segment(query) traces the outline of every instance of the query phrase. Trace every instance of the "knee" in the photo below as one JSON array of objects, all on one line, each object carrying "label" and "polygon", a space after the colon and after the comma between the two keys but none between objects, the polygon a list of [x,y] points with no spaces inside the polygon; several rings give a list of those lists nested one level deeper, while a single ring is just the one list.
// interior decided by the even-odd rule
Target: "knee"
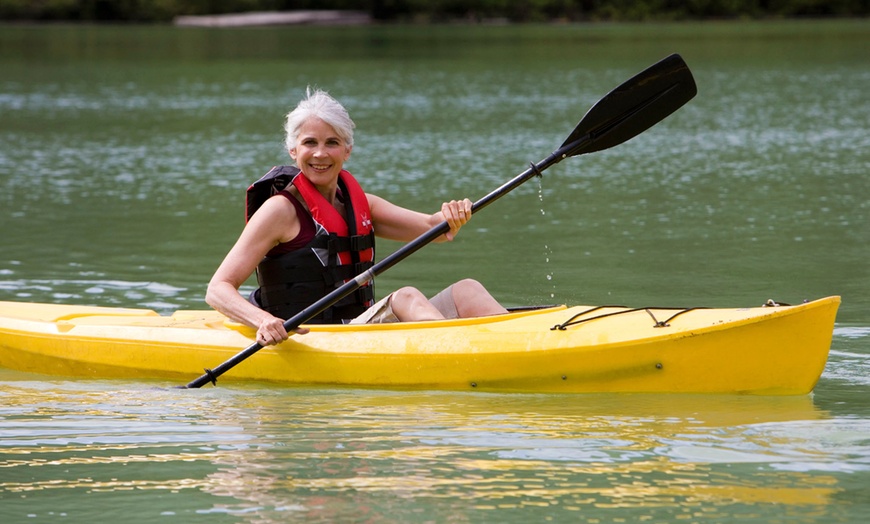
[{"label": "knee", "polygon": [[465,297],[472,296],[476,296],[482,293],[488,293],[483,285],[476,280],[469,278],[456,282],[453,286],[454,297],[459,296]]},{"label": "knee", "polygon": [[391,299],[391,308],[395,316],[401,321],[411,321],[438,320],[444,318],[435,306],[431,304],[423,293],[417,289],[412,287],[403,287],[394,292]]},{"label": "knee", "polygon": [[464,279],[453,285],[453,297],[458,315],[463,318],[501,314],[508,312],[489,292],[481,283],[473,279]]},{"label": "knee", "polygon": [[393,294],[392,300],[394,304],[398,302],[400,304],[412,304],[421,300],[427,300],[425,296],[422,292],[415,288],[410,286],[406,286],[396,290]]}]

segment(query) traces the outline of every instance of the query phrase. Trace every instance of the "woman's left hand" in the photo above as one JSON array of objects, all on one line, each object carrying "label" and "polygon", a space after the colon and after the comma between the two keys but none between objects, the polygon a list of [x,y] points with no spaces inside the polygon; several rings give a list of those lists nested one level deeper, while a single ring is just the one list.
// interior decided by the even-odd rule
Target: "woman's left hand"
[{"label": "woman's left hand", "polygon": [[459,201],[453,200],[442,204],[441,212],[449,226],[451,230],[444,235],[449,240],[453,240],[456,234],[462,226],[470,220],[472,212],[472,202],[467,198]]}]

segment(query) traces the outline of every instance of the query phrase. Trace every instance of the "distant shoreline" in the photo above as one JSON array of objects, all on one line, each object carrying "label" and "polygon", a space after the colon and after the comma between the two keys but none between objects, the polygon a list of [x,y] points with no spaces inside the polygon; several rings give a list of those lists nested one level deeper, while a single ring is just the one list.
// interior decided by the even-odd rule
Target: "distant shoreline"
[{"label": "distant shoreline", "polygon": [[369,14],[361,11],[313,10],[306,11],[270,11],[214,15],[190,16],[179,16],[174,19],[173,24],[177,26],[188,27],[240,27],[286,25],[363,25],[372,23],[372,19]]}]

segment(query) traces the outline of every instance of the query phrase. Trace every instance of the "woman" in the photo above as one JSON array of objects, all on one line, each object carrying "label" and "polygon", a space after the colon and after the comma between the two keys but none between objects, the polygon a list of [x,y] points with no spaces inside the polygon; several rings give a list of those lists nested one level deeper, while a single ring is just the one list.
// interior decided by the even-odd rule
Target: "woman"
[{"label": "woman", "polygon": [[[257,329],[257,342],[264,346],[276,344],[288,338],[283,321],[357,274],[352,271],[371,267],[373,260],[373,236],[408,242],[446,220],[451,229],[435,242],[451,241],[471,216],[471,201],[467,200],[445,202],[438,213],[426,214],[402,208],[380,197],[363,192],[350,174],[342,168],[352,152],[354,124],[343,106],[324,91],[309,89],[300,104],[287,115],[285,126],[287,150],[301,173],[284,189],[264,202],[254,211],[241,235],[213,276],[208,286],[206,301],[211,306],[233,320]],[[429,300],[415,287],[403,287],[373,306],[371,287],[349,297],[348,301],[330,309],[320,321],[366,323],[431,320],[500,314],[507,312],[477,281],[466,279],[454,284]],[[260,287],[250,301],[238,294],[239,288],[256,268]]]}]

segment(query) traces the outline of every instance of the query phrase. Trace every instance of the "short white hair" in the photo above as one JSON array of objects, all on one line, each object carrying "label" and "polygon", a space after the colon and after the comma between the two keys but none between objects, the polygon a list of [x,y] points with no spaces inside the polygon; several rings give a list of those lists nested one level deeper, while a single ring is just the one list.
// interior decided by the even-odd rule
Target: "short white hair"
[{"label": "short white hair", "polygon": [[285,131],[285,144],[288,151],[292,150],[296,145],[300,129],[310,117],[316,117],[324,121],[332,127],[347,146],[353,146],[353,132],[355,125],[345,108],[325,91],[308,87],[305,98],[287,115],[284,127]]}]

